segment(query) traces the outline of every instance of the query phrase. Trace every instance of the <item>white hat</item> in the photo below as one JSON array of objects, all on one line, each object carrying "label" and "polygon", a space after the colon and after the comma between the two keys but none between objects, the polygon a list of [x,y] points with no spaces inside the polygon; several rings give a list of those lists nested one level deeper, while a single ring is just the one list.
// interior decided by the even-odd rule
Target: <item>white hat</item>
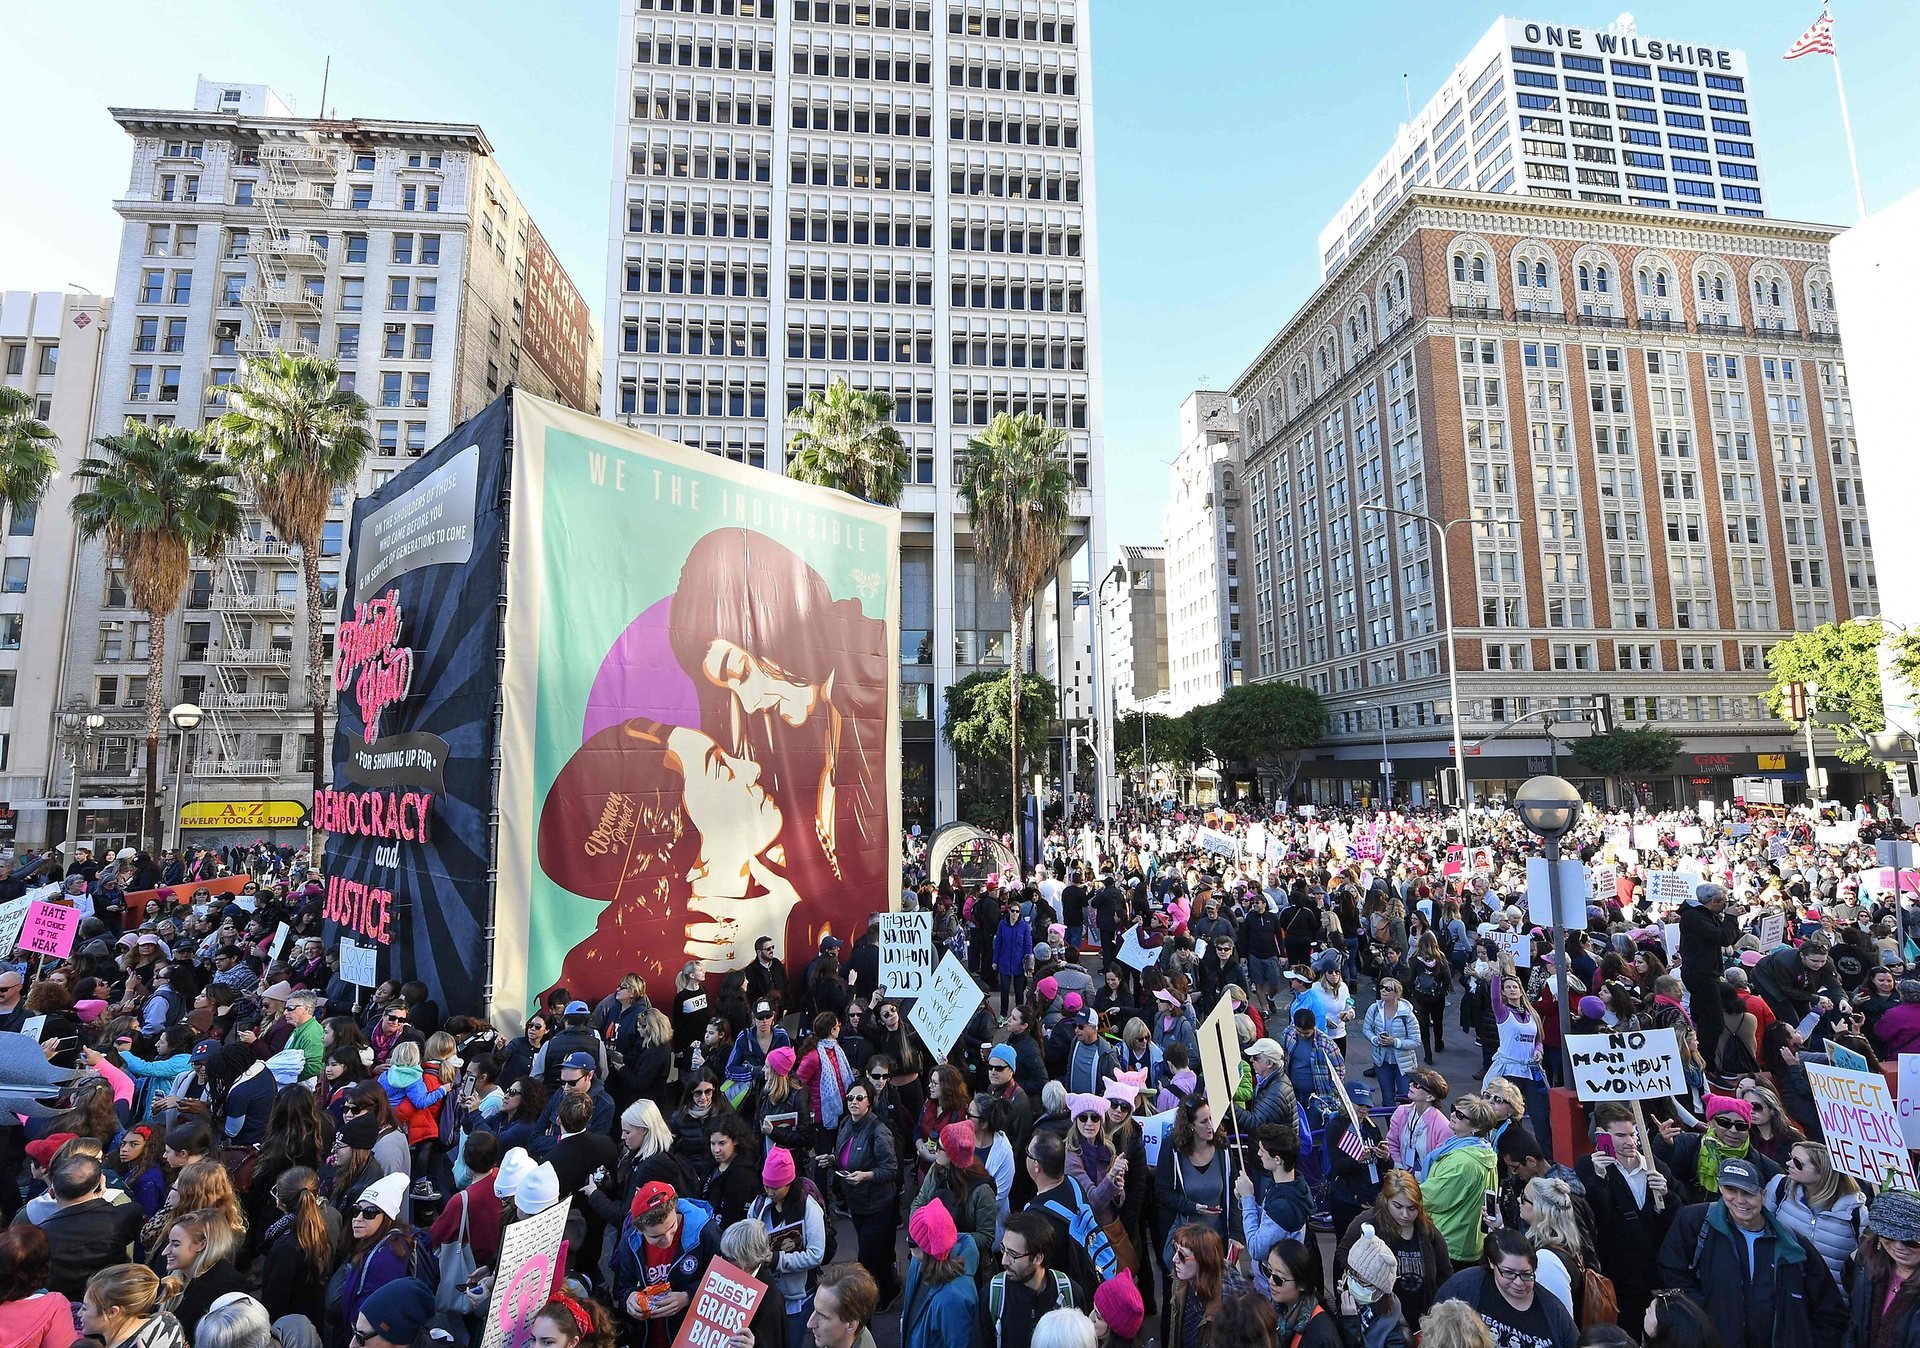
[{"label": "white hat", "polygon": [[1263,1057],[1278,1061],[1284,1061],[1285,1056],[1284,1051],[1278,1043],[1269,1037],[1261,1037],[1252,1042],[1245,1051],[1245,1056],[1250,1059]]},{"label": "white hat", "polygon": [[522,1147],[516,1147],[509,1150],[500,1160],[495,1178],[494,1188],[497,1197],[504,1199],[512,1197],[523,1179],[535,1168],[535,1163],[528,1152]]},{"label": "white hat", "polygon": [[406,1175],[398,1173],[383,1176],[366,1187],[359,1196],[359,1201],[376,1206],[392,1220],[398,1220],[402,1206],[407,1194],[408,1181]]},{"label": "white hat", "polygon": [[95,851],[93,842],[89,840],[82,840],[75,843],[76,850]]},{"label": "white hat", "polygon": [[134,859],[137,855],[136,850],[130,847],[125,847],[116,853],[116,859],[125,861]]},{"label": "white hat", "polygon": [[551,1163],[541,1163],[522,1179],[514,1195],[515,1208],[522,1217],[533,1216],[555,1205],[560,1197],[557,1173]]}]

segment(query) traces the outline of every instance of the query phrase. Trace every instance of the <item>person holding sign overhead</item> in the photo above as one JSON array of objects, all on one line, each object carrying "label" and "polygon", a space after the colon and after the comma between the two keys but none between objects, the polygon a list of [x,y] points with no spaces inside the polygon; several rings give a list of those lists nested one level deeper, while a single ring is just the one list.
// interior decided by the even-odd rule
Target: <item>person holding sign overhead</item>
[{"label": "person holding sign overhead", "polygon": [[1715,1062],[1724,1025],[1718,993],[1723,950],[1740,939],[1739,923],[1728,910],[1728,890],[1719,884],[1702,884],[1696,887],[1695,896],[1680,907],[1677,917],[1680,938],[1677,950],[1682,977],[1703,1054],[1709,1062]]}]

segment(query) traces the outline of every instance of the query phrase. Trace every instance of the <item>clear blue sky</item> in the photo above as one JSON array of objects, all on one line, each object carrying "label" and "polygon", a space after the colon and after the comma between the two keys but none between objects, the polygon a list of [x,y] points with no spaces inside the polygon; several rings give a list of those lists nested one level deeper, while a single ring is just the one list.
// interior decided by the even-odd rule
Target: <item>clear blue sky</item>
[{"label": "clear blue sky", "polygon": [[[1419,107],[1501,9],[1453,5],[1212,0],[1180,7],[1140,0],[1095,0],[1093,33],[1110,541],[1156,543],[1180,400],[1196,386],[1225,387],[1317,284],[1316,233],[1387,147],[1403,114],[1402,73]],[[274,84],[304,114],[317,110],[324,56],[335,57],[328,104],[340,114],[480,122],[543,232],[599,314],[611,163],[616,0],[555,0],[535,6],[472,0],[457,6],[362,2],[300,7],[246,0],[15,0],[0,21],[9,55],[0,97],[0,288],[109,287],[118,233],[110,202],[126,185],[129,148],[106,106],[185,106],[197,75]],[[1755,122],[1774,215],[1849,224],[1855,216],[1829,60],[1778,56],[1819,13],[1815,0],[1764,0],[1748,5],[1674,0],[1634,10],[1642,34],[1745,48],[1753,68]],[[1920,7],[1907,0],[1839,0],[1838,33],[1870,210],[1920,188]],[[1508,9],[1517,16],[1603,27],[1618,10],[1562,4]]]}]

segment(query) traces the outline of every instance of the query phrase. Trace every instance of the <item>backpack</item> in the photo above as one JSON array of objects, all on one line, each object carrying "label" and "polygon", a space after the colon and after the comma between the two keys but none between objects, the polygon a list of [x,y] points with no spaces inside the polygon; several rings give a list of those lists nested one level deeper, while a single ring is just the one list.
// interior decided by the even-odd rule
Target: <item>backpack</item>
[{"label": "backpack", "polygon": [[[994,1331],[994,1342],[997,1348],[1001,1341],[1002,1325],[1007,1274],[1003,1272],[993,1275],[989,1283],[987,1297],[988,1308]],[[1066,1274],[1058,1270],[1048,1270],[1054,1282],[1056,1294],[1056,1309],[1074,1308],[1073,1284]]]},{"label": "backpack", "polygon": [[1441,996],[1441,989],[1437,978],[1431,970],[1423,969],[1415,978],[1412,991],[1415,999],[1423,1003],[1431,1003],[1439,1000]]},{"label": "backpack", "polygon": [[1599,1325],[1613,1325],[1618,1323],[1618,1301],[1615,1287],[1610,1279],[1590,1266],[1584,1269],[1581,1303],[1580,1328],[1584,1331]]},{"label": "backpack", "polygon": [[1067,1222],[1069,1234],[1067,1257],[1071,1262],[1077,1255],[1091,1266],[1091,1272],[1098,1275],[1088,1280],[1088,1285],[1096,1286],[1117,1276],[1119,1269],[1118,1257],[1105,1232],[1098,1223],[1090,1206],[1076,1182],[1069,1177],[1065,1182],[1076,1200],[1074,1207],[1070,1210],[1053,1198],[1042,1201],[1042,1208]]}]

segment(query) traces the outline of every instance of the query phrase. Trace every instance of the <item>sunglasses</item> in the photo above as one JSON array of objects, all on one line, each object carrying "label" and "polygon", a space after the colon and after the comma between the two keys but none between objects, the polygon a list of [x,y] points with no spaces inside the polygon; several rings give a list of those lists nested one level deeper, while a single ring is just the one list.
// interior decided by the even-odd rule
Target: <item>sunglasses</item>
[{"label": "sunglasses", "polygon": [[372,1220],[377,1219],[385,1215],[382,1210],[374,1206],[361,1204],[356,1206],[353,1210],[353,1215],[357,1218]]},{"label": "sunglasses", "polygon": [[1711,1120],[1713,1126],[1729,1131],[1748,1132],[1751,1126],[1747,1121],[1734,1117],[1722,1117]]},{"label": "sunglasses", "polygon": [[504,1097],[519,1097],[524,1094],[520,1089],[516,1088],[504,1091]]},{"label": "sunglasses", "polygon": [[711,1097],[714,1092],[714,1088],[710,1086],[693,1089],[692,1095],[696,1098]]},{"label": "sunglasses", "polygon": [[402,1024],[406,1023],[406,1016],[389,1013],[383,1018],[389,1023]]},{"label": "sunglasses", "polygon": [[844,1097],[848,1103],[853,1103],[858,1102],[863,1103],[868,1102],[869,1096],[864,1093],[849,1093]]},{"label": "sunglasses", "polygon": [[367,1107],[348,1105],[343,1111],[346,1116],[355,1116],[367,1113],[368,1109]]}]

